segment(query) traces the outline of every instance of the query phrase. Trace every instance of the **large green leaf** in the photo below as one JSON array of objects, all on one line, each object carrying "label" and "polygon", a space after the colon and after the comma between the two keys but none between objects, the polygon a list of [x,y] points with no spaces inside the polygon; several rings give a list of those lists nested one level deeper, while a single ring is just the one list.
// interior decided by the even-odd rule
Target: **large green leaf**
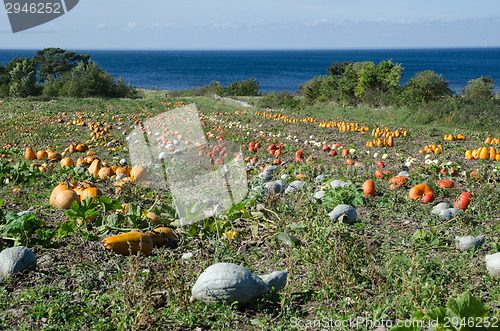
[{"label": "large green leaf", "polygon": [[488,315],[489,309],[484,303],[472,296],[471,292],[467,291],[456,298],[457,299],[451,298],[449,299],[446,306],[456,315],[461,318],[467,319],[471,317],[473,318],[480,317],[485,317]]}]

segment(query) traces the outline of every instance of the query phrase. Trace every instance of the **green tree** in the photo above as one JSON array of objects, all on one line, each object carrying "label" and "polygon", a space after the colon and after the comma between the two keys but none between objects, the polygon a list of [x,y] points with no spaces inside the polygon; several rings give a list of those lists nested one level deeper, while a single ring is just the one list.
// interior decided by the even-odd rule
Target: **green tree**
[{"label": "green tree", "polygon": [[490,77],[486,77],[482,76],[478,78],[470,80],[465,88],[461,89],[461,93],[466,97],[473,100],[486,99],[492,98],[494,95],[494,82]]},{"label": "green tree", "polygon": [[33,56],[32,60],[38,71],[38,81],[44,82],[51,77],[55,79],[62,74],[68,72],[80,62],[87,64],[90,59],[90,55],[81,54],[77,54],[73,51],[68,51],[58,48],[45,48],[45,49],[37,51],[36,55]]},{"label": "green tree", "polygon": [[330,76],[341,77],[344,73],[347,66],[351,65],[355,62],[349,61],[351,62],[336,62],[331,65],[333,66],[328,67],[327,70]]},{"label": "green tree", "polygon": [[[134,89],[130,85],[126,85],[121,78],[116,84],[113,76],[106,72],[93,61],[86,64],[81,62],[69,72],[60,77],[61,85],[59,91],[59,96],[82,97],[135,97],[136,93]],[[47,88],[47,94],[53,94],[57,87],[53,81],[47,80],[51,86]]]},{"label": "green tree", "polygon": [[256,79],[253,77],[245,81],[236,81],[231,83],[231,84],[224,88],[224,95],[233,96],[259,96],[259,84]]},{"label": "green tree", "polygon": [[38,95],[41,91],[41,86],[37,84],[36,79],[36,69],[33,63],[29,58],[25,58],[22,62],[17,62],[10,72],[10,81],[9,94],[15,97],[24,97]]},{"label": "green tree", "polygon": [[441,98],[453,95],[453,91],[449,88],[449,82],[444,80],[443,76],[431,70],[426,70],[421,72],[416,73],[403,87],[402,97],[404,102],[408,105],[417,105],[437,100]]},{"label": "green tree", "polygon": [[352,81],[349,84],[350,89],[353,88],[349,93],[353,92],[358,102],[376,105],[380,104],[384,100],[383,95],[389,92],[399,88],[399,82],[402,76],[403,69],[400,64],[395,64],[390,60],[388,61],[383,61],[376,65],[372,62],[359,62],[351,64],[346,67],[346,71],[343,76]]},{"label": "green tree", "polygon": [[304,102],[307,104],[313,104],[320,97],[323,78],[322,76],[315,76],[310,80],[300,85],[298,89],[299,90],[299,94],[303,96],[304,98]]},{"label": "green tree", "polygon": [[10,77],[8,74],[7,70],[4,66],[0,65],[0,97],[7,97],[9,94],[9,87]]}]

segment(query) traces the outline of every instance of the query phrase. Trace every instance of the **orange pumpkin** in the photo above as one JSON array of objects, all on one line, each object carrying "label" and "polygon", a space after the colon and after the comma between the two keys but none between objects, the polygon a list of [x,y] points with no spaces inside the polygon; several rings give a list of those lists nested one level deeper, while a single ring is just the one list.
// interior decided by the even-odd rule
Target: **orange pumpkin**
[{"label": "orange pumpkin", "polygon": [[51,161],[58,161],[62,159],[61,153],[60,155],[59,153],[50,151],[47,156]]},{"label": "orange pumpkin", "polygon": [[166,245],[170,247],[176,247],[178,242],[179,242],[179,238],[178,237],[172,229],[167,227],[161,227],[157,228],[152,231],[146,232],[146,235],[150,236],[155,247]]},{"label": "orange pumpkin", "polygon": [[95,176],[98,176],[100,170],[102,166],[101,161],[98,159],[94,159],[88,170],[89,172],[90,173]]},{"label": "orange pumpkin", "polygon": [[26,148],[25,153],[25,159],[29,160],[33,160],[37,158],[35,153],[31,147],[27,147],[29,148]]},{"label": "orange pumpkin", "polygon": [[80,152],[83,152],[88,150],[88,146],[85,144],[78,144],[75,149]]},{"label": "orange pumpkin", "polygon": [[111,168],[107,167],[103,167],[99,170],[98,174],[99,178],[103,179],[107,177],[111,177],[113,174]]},{"label": "orange pumpkin", "polygon": [[147,177],[147,173],[146,168],[142,165],[137,165],[133,167],[130,172],[130,177],[135,181],[145,180]]},{"label": "orange pumpkin", "polygon": [[479,155],[479,159],[488,159],[490,155],[489,152],[488,148],[486,147],[482,147],[480,150]]},{"label": "orange pumpkin", "polygon": [[57,195],[63,191],[71,189],[65,183],[61,183],[57,185],[52,192],[49,198],[49,202],[51,206],[56,207],[55,202]]},{"label": "orange pumpkin", "polygon": [[68,189],[69,190],[64,190],[59,193],[56,197],[54,201],[55,207],[62,209],[69,209],[74,201],[78,201],[78,196],[75,192],[75,191]]},{"label": "orange pumpkin", "polygon": [[461,194],[457,200],[454,205],[454,208],[459,208],[464,211],[466,210],[469,204],[472,197],[471,193],[465,192]]},{"label": "orange pumpkin", "polygon": [[428,185],[424,184],[419,184],[410,189],[409,194],[409,198],[414,200],[418,200],[422,199],[426,195],[430,194],[434,195],[432,190]]},{"label": "orange pumpkin", "polygon": [[364,195],[362,196],[375,196],[376,192],[375,191],[374,182],[371,180],[366,180],[363,184],[362,188],[364,192]]},{"label": "orange pumpkin", "polygon": [[89,197],[101,196],[102,195],[99,189],[95,187],[89,187],[82,191],[82,192],[80,196],[80,200],[82,201]]},{"label": "orange pumpkin", "polygon": [[436,185],[442,188],[452,188],[454,187],[454,183],[451,181],[447,179],[441,179],[435,182]]},{"label": "orange pumpkin", "polygon": [[123,173],[126,175],[127,175],[127,167],[117,167],[115,170],[115,174],[117,175]]},{"label": "orange pumpkin", "polygon": [[392,177],[388,182],[396,188],[404,186],[408,179],[407,177],[399,176],[394,176],[396,177]]},{"label": "orange pumpkin", "polygon": [[61,159],[60,163],[61,167],[65,167],[74,166],[74,162],[71,158],[67,157],[64,157],[66,158]]},{"label": "orange pumpkin", "polygon": [[39,161],[40,160],[47,157],[47,155],[48,155],[46,151],[40,150],[39,150],[36,155],[36,157]]}]

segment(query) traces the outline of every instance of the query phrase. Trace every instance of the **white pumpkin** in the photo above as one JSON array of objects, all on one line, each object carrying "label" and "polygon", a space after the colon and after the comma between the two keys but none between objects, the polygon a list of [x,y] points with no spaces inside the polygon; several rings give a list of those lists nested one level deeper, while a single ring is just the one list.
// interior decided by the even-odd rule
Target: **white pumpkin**
[{"label": "white pumpkin", "polygon": [[500,252],[494,254],[488,255],[485,256],[486,267],[490,275],[491,276],[495,277],[500,276]]}]

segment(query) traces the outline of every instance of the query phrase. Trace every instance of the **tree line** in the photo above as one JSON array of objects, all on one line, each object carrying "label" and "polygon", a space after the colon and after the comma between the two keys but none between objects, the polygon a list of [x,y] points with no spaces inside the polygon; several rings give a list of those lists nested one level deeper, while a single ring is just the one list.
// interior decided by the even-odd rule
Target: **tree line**
[{"label": "tree line", "polygon": [[[404,85],[400,84],[403,68],[400,64],[395,64],[390,60],[381,62],[377,65],[373,62],[337,62],[327,68],[328,75],[315,77],[299,87],[299,94],[303,95],[305,103],[310,104],[319,101],[331,101],[343,106],[362,104],[372,106],[417,106],[453,96],[454,92],[450,89],[449,84],[442,76],[431,70],[427,70],[417,73]],[[487,99],[495,97],[494,82],[490,77],[481,76],[468,82],[467,86],[460,91],[462,96],[472,99]]]},{"label": "tree line", "polygon": [[37,51],[32,58],[15,57],[12,61],[0,66],[0,97],[22,97],[37,96],[56,97],[60,96],[75,97],[135,97],[137,92],[134,88],[124,82],[123,78],[116,80],[112,75],[105,71],[90,59],[90,55],[77,53],[73,51],[68,51],[58,48],[47,48]]}]

